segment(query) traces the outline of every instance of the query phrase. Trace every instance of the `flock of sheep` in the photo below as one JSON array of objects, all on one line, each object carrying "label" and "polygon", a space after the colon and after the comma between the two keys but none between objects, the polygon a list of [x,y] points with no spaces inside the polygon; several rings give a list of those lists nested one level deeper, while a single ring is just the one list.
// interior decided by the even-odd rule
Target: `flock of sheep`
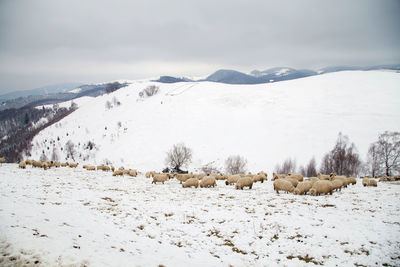
[{"label": "flock of sheep", "polygon": [[[335,191],[339,191],[349,185],[354,185],[357,181],[355,177],[338,176],[334,173],[327,175],[318,173],[317,177],[304,178],[303,175],[294,173],[284,174],[274,174],[272,180],[274,189],[278,194],[281,191],[298,195],[309,194],[315,196],[323,194],[331,194]],[[226,185],[235,185],[235,189],[244,189],[245,187],[252,189],[254,183],[267,181],[269,176],[264,172],[260,172],[256,174],[237,174],[233,175],[223,174],[196,174],[190,173],[182,174],[160,173],[152,171],[145,174],[145,178],[152,178],[152,184],[164,183],[170,179],[176,179],[181,183],[183,188],[197,187],[205,188],[217,186],[216,180],[224,180]],[[42,168],[45,170],[54,167],[65,167],[76,168],[79,163],[68,163],[28,160],[19,163],[19,168],[25,169],[27,165]],[[88,165],[83,165],[83,168],[89,171],[94,171],[99,170],[112,172],[112,176],[119,176],[128,175],[135,177],[139,174],[136,170],[121,168],[117,169],[113,166],[101,165],[96,166]],[[366,177],[362,181],[363,186],[377,186],[377,180]]]},{"label": "flock of sheep", "polygon": [[45,170],[46,170],[52,167],[57,167],[55,168],[62,167],[67,167],[76,168],[78,165],[78,163],[64,163],[49,161],[38,161],[27,159],[29,160],[23,161],[22,160],[19,164],[19,168],[25,169],[28,166],[26,165],[30,165],[33,167],[38,168],[42,168]]},{"label": "flock of sheep", "polygon": [[191,173],[185,174],[172,174],[166,173],[146,172],[146,178],[153,178],[152,184],[159,182],[163,183],[172,178],[176,178],[181,183],[183,188],[192,187],[192,186],[196,188],[199,186],[202,188],[205,187],[212,187],[216,186],[216,180],[225,180],[225,185],[235,184],[236,189],[242,189],[245,187],[252,188],[254,182],[262,182],[267,179],[267,174],[263,172],[259,172],[258,174],[252,174],[250,173],[246,175],[244,174],[229,175],[217,174],[203,175],[205,174],[195,174]]},{"label": "flock of sheep", "polygon": [[[322,174],[318,173],[317,177],[312,177],[304,179],[302,175],[300,174],[289,173],[288,175],[282,174],[276,174],[274,173],[272,178],[273,182],[274,189],[278,194],[280,190],[281,191],[293,193],[297,195],[308,194],[312,195],[331,194],[335,191],[339,191],[343,188],[345,188],[350,184],[354,185],[357,181],[355,177],[338,176],[333,173],[329,175]],[[372,186],[372,182],[364,184],[363,180],[363,186]],[[375,180],[371,179],[372,180],[376,182]]]}]

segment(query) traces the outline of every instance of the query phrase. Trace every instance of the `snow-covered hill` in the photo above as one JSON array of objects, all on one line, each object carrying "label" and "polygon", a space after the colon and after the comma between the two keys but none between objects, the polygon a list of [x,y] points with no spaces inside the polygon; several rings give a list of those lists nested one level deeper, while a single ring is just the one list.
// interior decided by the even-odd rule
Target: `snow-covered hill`
[{"label": "snow-covered hill", "polygon": [[[400,122],[400,73],[376,71],[350,71],[326,74],[277,83],[250,85],[232,85],[209,82],[191,82],[167,84],[151,82],[134,81],[128,86],[112,93],[94,98],[85,98],[73,100],[79,105],[79,109],[58,123],[42,131],[33,141],[32,158],[39,159],[43,152],[50,160],[54,151],[60,156],[60,160],[65,161],[67,141],[71,140],[76,151],[75,161],[97,164],[110,162],[117,166],[122,166],[144,170],[160,170],[165,167],[164,160],[167,151],[176,143],[183,142],[193,150],[193,162],[189,167],[190,171],[214,160],[220,168],[227,156],[239,154],[247,158],[250,171],[266,170],[271,173],[275,164],[281,162],[288,157],[297,159],[298,165],[307,163],[314,155],[319,163],[324,153],[332,148],[339,132],[346,134],[356,145],[362,157],[365,157],[369,144],[377,139],[378,134],[386,130],[399,130]],[[153,97],[140,98],[138,93],[152,83],[160,87],[159,93]],[[96,146],[91,151],[88,145],[89,140]],[[106,108],[108,100],[111,104],[111,108]]]}]

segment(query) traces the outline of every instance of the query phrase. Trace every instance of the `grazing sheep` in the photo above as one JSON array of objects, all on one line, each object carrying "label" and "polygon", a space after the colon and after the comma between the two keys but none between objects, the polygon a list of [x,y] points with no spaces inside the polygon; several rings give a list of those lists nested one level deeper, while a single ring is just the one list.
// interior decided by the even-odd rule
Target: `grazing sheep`
[{"label": "grazing sheep", "polygon": [[263,182],[263,181],[267,181],[268,180],[268,176],[267,173],[266,173],[262,171],[258,173],[256,174],[258,175],[260,175],[264,178],[263,179],[262,184]]},{"label": "grazing sheep", "polygon": [[294,188],[296,188],[299,182],[298,181],[296,178],[292,178],[291,176],[287,176],[283,179],[285,179],[291,182]]},{"label": "grazing sheep", "polygon": [[153,171],[149,171],[151,172],[146,172],[145,176],[146,178],[150,178],[155,175],[153,174],[156,172]]},{"label": "grazing sheep", "polygon": [[36,167],[40,167],[38,168],[42,167],[42,163],[38,161],[33,160],[32,162],[32,166],[36,168]]},{"label": "grazing sheep", "polygon": [[[195,174],[193,178],[197,178],[195,179],[200,180],[203,178],[204,178],[204,174]],[[216,178],[217,180],[217,177]]]},{"label": "grazing sheep", "polygon": [[68,165],[68,163],[61,163],[61,167],[67,167]]},{"label": "grazing sheep", "polygon": [[94,166],[86,166],[86,170],[91,171],[95,171],[96,169],[96,167]]},{"label": "grazing sheep", "polygon": [[303,180],[303,175],[294,173],[289,173],[288,176],[292,178],[294,178],[298,180],[298,182],[302,182]]},{"label": "grazing sheep", "polygon": [[198,179],[196,178],[188,178],[190,179],[186,180],[187,181],[183,183],[182,186],[183,188],[192,187],[192,186],[196,188],[198,188],[199,184]]},{"label": "grazing sheep", "polygon": [[61,163],[59,162],[55,162],[54,165],[57,169],[58,168],[61,166]]},{"label": "grazing sheep", "polygon": [[182,182],[186,182],[189,178],[194,178],[190,176],[193,176],[189,174],[176,174],[176,178],[180,181],[180,184],[182,184]]},{"label": "grazing sheep", "polygon": [[344,185],[343,179],[334,179],[332,182],[333,190],[340,191],[341,191],[341,189]]},{"label": "grazing sheep", "polygon": [[336,174],[334,174],[330,177],[334,179],[331,180],[339,179],[342,180],[343,184],[343,186],[341,187],[347,188],[347,186],[350,182],[346,176],[336,176]]},{"label": "grazing sheep", "polygon": [[228,175],[227,180],[226,178],[225,184],[228,185],[235,184],[241,176],[239,175]]},{"label": "grazing sheep", "polygon": [[112,175],[115,176],[123,176],[124,174],[125,173],[121,170],[115,170]]},{"label": "grazing sheep", "polygon": [[247,177],[241,177],[236,183],[236,184],[235,188],[238,189],[242,189],[243,191],[243,187],[249,187],[249,189],[252,189],[253,183],[253,178]]},{"label": "grazing sheep", "polygon": [[273,184],[274,189],[279,195],[279,191],[292,192],[293,192],[295,188],[294,187],[291,182],[287,179],[279,178],[280,179],[276,179]]},{"label": "grazing sheep", "polygon": [[129,170],[128,174],[133,177],[136,177],[137,175],[137,171],[135,170]]},{"label": "grazing sheep", "polygon": [[317,175],[318,179],[323,180],[331,180],[331,176],[329,175],[318,173]]},{"label": "grazing sheep", "polygon": [[333,187],[331,181],[325,180],[320,180],[316,182],[315,182],[312,187],[309,191],[310,195],[317,196],[315,195],[326,194],[332,194],[333,190]]},{"label": "grazing sheep", "polygon": [[216,180],[214,176],[207,176],[203,178],[200,182],[200,186],[201,188],[206,187],[208,187],[206,188],[213,186],[211,187],[215,187],[216,183]]},{"label": "grazing sheep", "polygon": [[50,169],[50,167],[49,163],[45,162],[41,162],[41,167],[45,170],[47,170],[49,167]]},{"label": "grazing sheep", "polygon": [[112,164],[111,167],[110,167],[112,172],[116,171],[115,170],[115,168]]},{"label": "grazing sheep", "polygon": [[355,185],[357,182],[356,178],[354,177],[349,177],[348,180],[349,180],[349,184]]},{"label": "grazing sheep", "polygon": [[262,174],[256,174],[258,175],[254,175],[252,178],[254,183],[256,182],[260,182],[263,183],[265,179],[266,180],[267,180],[266,176]]},{"label": "grazing sheep", "polygon": [[284,174],[279,174],[273,173],[273,178],[270,180],[274,181],[281,178],[285,178],[287,176]]},{"label": "grazing sheep", "polygon": [[309,181],[313,184],[320,179],[316,178],[318,177],[310,177],[305,180],[308,181]]},{"label": "grazing sheep", "polygon": [[377,184],[377,181],[373,179],[364,178],[362,181],[362,183],[364,187],[367,186],[375,186],[376,188]]},{"label": "grazing sheep", "polygon": [[32,163],[33,161],[29,159],[28,159],[25,161],[26,165],[32,165]]},{"label": "grazing sheep", "polygon": [[226,175],[218,174],[210,174],[215,177],[216,180],[226,180],[227,176]]},{"label": "grazing sheep", "polygon": [[105,164],[102,168],[103,171],[111,171],[111,168],[109,166],[105,166]]},{"label": "grazing sheep", "polygon": [[296,188],[295,188],[293,192],[295,195],[299,195],[306,194],[312,187],[313,183],[310,181],[304,181],[299,183],[298,184]]},{"label": "grazing sheep", "polygon": [[26,167],[26,163],[22,161],[22,162],[19,163],[19,168],[25,169]]},{"label": "grazing sheep", "polygon": [[5,162],[6,158],[5,160],[5,157],[0,157],[0,162],[1,164]]},{"label": "grazing sheep", "polygon": [[72,168],[76,168],[78,165],[78,163],[69,163],[69,167]]},{"label": "grazing sheep", "polygon": [[153,177],[152,185],[153,183],[156,184],[158,182],[162,182],[164,185],[164,182],[168,180],[169,176],[165,174],[155,174]]}]

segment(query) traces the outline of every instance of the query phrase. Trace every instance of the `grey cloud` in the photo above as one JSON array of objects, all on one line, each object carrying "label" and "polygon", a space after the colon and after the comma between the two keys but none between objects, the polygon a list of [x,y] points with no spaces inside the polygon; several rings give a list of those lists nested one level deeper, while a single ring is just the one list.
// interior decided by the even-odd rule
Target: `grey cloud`
[{"label": "grey cloud", "polygon": [[[342,1],[241,1],[237,0],[225,1],[187,1],[171,0],[164,1],[0,1],[0,77],[0,91],[28,88],[38,86],[46,80],[50,83],[75,79],[84,81],[125,78],[145,78],[163,74],[188,75],[206,75],[217,66],[247,71],[257,68],[265,68],[283,65],[300,68],[314,68],[332,65],[353,65],[395,63],[400,62],[400,1],[363,0]],[[156,64],[153,71],[148,65]],[[140,71],[140,64],[147,67]],[[183,69],[185,73],[174,73]],[[200,69],[207,73],[197,73]],[[111,69],[112,75],[106,75]]]}]

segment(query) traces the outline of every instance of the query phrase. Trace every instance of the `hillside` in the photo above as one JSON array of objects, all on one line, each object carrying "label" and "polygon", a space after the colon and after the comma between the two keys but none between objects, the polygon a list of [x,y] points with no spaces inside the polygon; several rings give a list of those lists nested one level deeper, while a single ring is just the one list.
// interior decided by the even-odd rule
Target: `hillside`
[{"label": "hillside", "polygon": [[[164,160],[167,151],[176,143],[183,142],[193,150],[193,162],[189,167],[190,171],[214,160],[220,168],[229,155],[239,154],[247,158],[250,171],[266,170],[271,173],[275,164],[281,162],[288,157],[296,158],[299,165],[308,162],[312,156],[316,157],[318,163],[325,152],[331,149],[339,131],[349,136],[351,141],[355,143],[362,157],[365,157],[369,144],[377,139],[378,133],[388,130],[399,130],[400,118],[400,73],[377,71],[350,71],[326,74],[277,83],[250,85],[232,85],[209,82],[191,82],[167,84],[162,83],[133,81],[130,85],[112,93],[92,98],[79,98],[74,100],[80,108],[64,119],[39,133],[32,142],[32,158],[39,159],[43,152],[50,161],[53,153],[59,156],[59,160],[66,160],[66,144],[70,139],[76,152],[74,159],[79,162],[87,162],[97,164],[109,162],[141,170],[160,170],[165,167]],[[151,84],[161,87],[159,93],[153,97],[140,98],[138,93]],[[111,105],[111,109],[106,107],[107,100]]]}]

